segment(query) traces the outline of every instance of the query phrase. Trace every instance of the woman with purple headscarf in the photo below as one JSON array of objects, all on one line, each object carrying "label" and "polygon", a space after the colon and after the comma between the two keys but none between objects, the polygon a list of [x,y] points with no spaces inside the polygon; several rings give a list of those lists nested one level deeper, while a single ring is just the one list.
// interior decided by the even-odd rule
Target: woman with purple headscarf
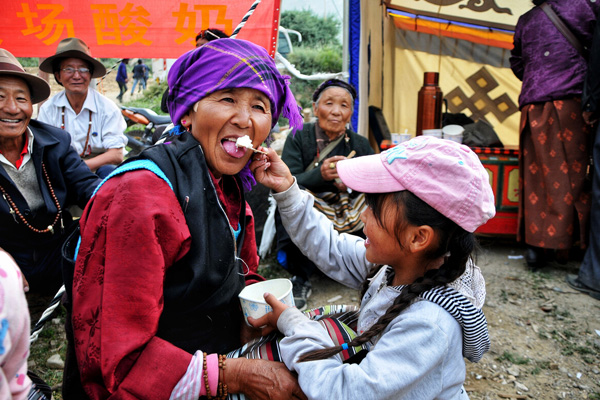
[{"label": "woman with purple headscarf", "polygon": [[255,181],[248,167],[253,150],[237,146],[237,139],[247,135],[254,149],[259,148],[280,116],[287,117],[294,128],[301,128],[301,117],[285,76],[279,74],[273,61],[263,48],[243,40],[221,39],[182,55],[170,70],[168,107],[179,134],[167,143],[147,149],[135,160],[127,162],[105,181],[90,202],[81,219],[81,242],[73,275],[72,296],[73,343],[83,391],[92,399],[121,398],[168,399],[227,398],[226,393],[243,393],[254,399],[305,398],[293,377],[283,364],[263,360],[229,359],[225,362],[223,354],[238,347],[255,333],[244,324],[237,297],[244,286],[262,278],[255,273],[258,263],[252,216],[243,194]]}]

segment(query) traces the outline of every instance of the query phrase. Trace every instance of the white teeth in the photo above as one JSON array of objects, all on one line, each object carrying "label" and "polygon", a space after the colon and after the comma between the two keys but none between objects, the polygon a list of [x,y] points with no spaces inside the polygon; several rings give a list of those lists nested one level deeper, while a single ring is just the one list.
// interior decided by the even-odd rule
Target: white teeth
[{"label": "white teeth", "polygon": [[10,123],[16,123],[20,121],[19,119],[14,120],[8,119],[0,119],[0,121]]}]

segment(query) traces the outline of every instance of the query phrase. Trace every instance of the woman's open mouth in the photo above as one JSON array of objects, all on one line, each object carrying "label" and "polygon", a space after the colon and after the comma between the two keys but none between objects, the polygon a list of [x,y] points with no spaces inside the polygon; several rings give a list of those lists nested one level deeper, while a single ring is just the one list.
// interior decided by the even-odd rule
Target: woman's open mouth
[{"label": "woman's open mouth", "polygon": [[237,146],[235,141],[230,140],[230,138],[226,138],[222,140],[221,139],[221,144],[225,152],[230,156],[236,158],[242,158],[246,153],[246,148]]}]

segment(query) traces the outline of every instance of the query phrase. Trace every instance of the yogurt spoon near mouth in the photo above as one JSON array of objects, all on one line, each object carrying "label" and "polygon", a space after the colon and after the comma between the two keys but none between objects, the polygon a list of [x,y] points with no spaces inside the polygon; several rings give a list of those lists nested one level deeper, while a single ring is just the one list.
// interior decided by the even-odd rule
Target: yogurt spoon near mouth
[{"label": "yogurt spoon near mouth", "polygon": [[227,138],[228,142],[229,141],[235,142],[237,147],[242,147],[247,148],[255,152],[261,153],[266,155],[267,153],[263,151],[253,148],[251,140],[248,135],[243,135],[245,136],[239,137],[236,139],[231,138]]}]

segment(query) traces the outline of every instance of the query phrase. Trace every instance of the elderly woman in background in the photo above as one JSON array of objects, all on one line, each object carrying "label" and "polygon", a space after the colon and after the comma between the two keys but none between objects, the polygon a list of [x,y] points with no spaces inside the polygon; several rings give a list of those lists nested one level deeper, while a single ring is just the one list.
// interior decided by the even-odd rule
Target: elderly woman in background
[{"label": "elderly woman in background", "polygon": [[[288,166],[301,187],[311,191],[315,198],[315,207],[326,215],[334,224],[336,231],[362,235],[363,224],[359,216],[366,207],[363,194],[349,191],[339,179],[336,168],[337,162],[344,159],[353,152],[357,156],[373,154],[373,150],[366,138],[355,133],[348,127],[353,112],[356,90],[351,84],[337,79],[331,79],[322,83],[313,94],[313,108],[317,122],[305,124],[302,130],[297,135],[288,135],[281,158]],[[310,276],[316,269],[313,263],[300,252],[292,242],[281,224],[277,213],[278,260],[293,276],[295,302],[297,307],[302,310],[307,307],[307,299],[311,292]]]},{"label": "elderly woman in background", "polygon": [[119,109],[114,102],[90,87],[91,79],[105,76],[106,70],[102,63],[92,57],[89,47],[79,38],[66,38],[59,43],[55,54],[42,62],[40,70],[53,74],[57,83],[65,88],[42,105],[37,119],[41,121],[68,131],[72,139],[71,144],[85,161],[89,168],[104,179],[124,158],[124,148],[128,141],[124,134],[126,123]]},{"label": "elderly woman in background", "polygon": [[526,262],[531,270],[536,270],[553,258],[562,264],[568,261],[569,251],[577,241],[582,249],[587,248],[591,202],[589,186],[585,183],[589,164],[590,128],[583,119],[581,99],[587,62],[585,58],[556,27],[541,7],[549,6],[574,35],[584,48],[590,46],[600,3],[588,0],[532,0],[536,6],[520,17],[515,29],[514,44],[510,60],[512,71],[523,83],[519,101],[521,115],[519,171],[520,181],[519,221],[517,239],[527,244]]},{"label": "elderly woman in background", "polygon": [[32,291],[53,294],[62,285],[61,266],[61,247],[68,233],[75,225],[68,209],[72,204],[84,207],[99,182],[98,177],[93,174],[70,145],[70,135],[65,131],[31,119],[33,111],[32,105],[47,99],[50,94],[50,86],[42,79],[25,72],[15,57],[8,50],[0,49],[0,194],[0,244],[16,261],[28,282]]},{"label": "elderly woman in background", "polygon": [[301,127],[301,117],[286,77],[280,75],[273,60],[263,48],[242,40],[220,39],[180,56],[169,72],[169,111],[180,135],[170,138],[169,142],[146,149],[137,160],[129,160],[116,171],[117,175],[107,180],[92,199],[81,218],[81,244],[75,267],[72,286],[74,347],[83,391],[75,398],[89,397],[95,399],[115,398],[196,399],[201,396],[225,398],[226,393],[243,393],[255,400],[305,398],[292,375],[283,364],[264,360],[232,359],[225,362],[223,354],[238,347],[256,332],[244,324],[237,296],[244,286],[262,278],[255,274],[258,264],[252,214],[243,197],[255,181],[247,165],[254,151],[237,145],[237,139],[246,136],[255,149],[261,145],[280,116],[288,118],[292,126]]}]

